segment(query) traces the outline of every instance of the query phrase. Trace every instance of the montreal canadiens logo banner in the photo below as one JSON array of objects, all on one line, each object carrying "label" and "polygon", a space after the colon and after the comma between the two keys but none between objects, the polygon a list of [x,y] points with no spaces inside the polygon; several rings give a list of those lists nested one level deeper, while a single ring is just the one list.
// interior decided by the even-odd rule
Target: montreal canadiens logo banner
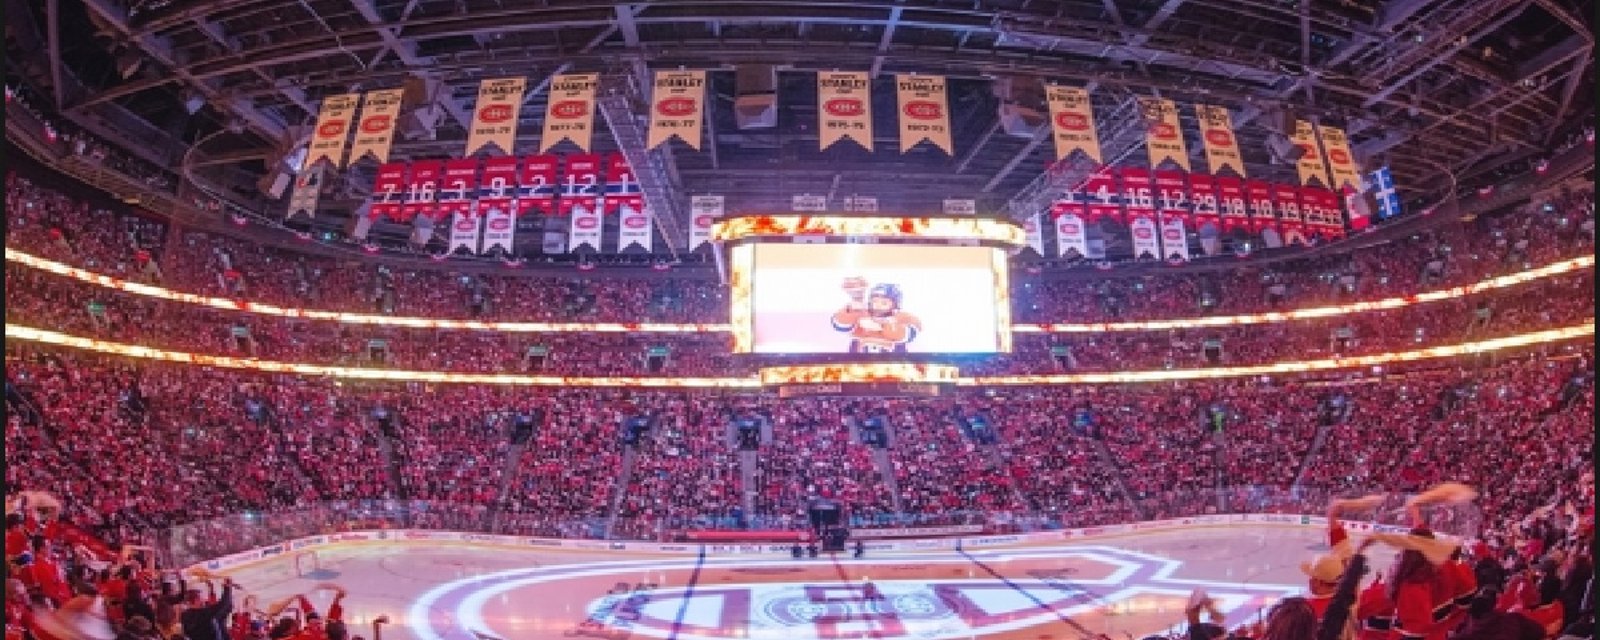
[{"label": "montreal canadiens logo banner", "polygon": [[1158,230],[1156,222],[1153,217],[1141,216],[1134,216],[1130,219],[1129,224],[1133,245],[1133,252],[1136,259],[1143,260],[1155,259],[1161,255],[1158,237]]},{"label": "montreal canadiens logo banner", "polygon": [[1062,86],[1050,86],[1046,90],[1049,111],[1057,160],[1066,160],[1077,150],[1098,164],[1103,163],[1089,93],[1085,88]]},{"label": "montreal canadiens logo banner", "polygon": [[1158,98],[1141,97],[1136,99],[1146,127],[1146,140],[1150,166],[1158,168],[1165,160],[1172,163],[1186,172],[1190,170],[1189,159],[1175,103],[1170,100]]},{"label": "montreal canadiens logo banner", "polygon": [[651,214],[648,208],[641,206],[637,209],[629,205],[624,205],[619,209],[618,252],[623,252],[635,245],[647,252],[653,251]]},{"label": "montreal canadiens logo banner", "polygon": [[1345,188],[1358,189],[1362,187],[1361,173],[1355,162],[1346,134],[1342,129],[1330,126],[1318,126],[1318,131],[1323,147],[1327,155],[1328,169],[1333,181],[1329,186],[1336,190],[1341,190]]},{"label": "montreal canadiens logo banner", "polygon": [[545,153],[564,140],[570,141],[581,151],[589,151],[593,128],[594,94],[598,85],[598,74],[555,75],[550,84],[543,131],[540,142],[540,152]]},{"label": "montreal canadiens logo banner", "polygon": [[1040,256],[1044,256],[1044,247],[1042,225],[1043,213],[1034,213],[1026,219],[1023,226],[1025,231],[1027,245]]},{"label": "montreal canadiens logo banner", "polygon": [[1225,169],[1229,169],[1242,178],[1247,176],[1242,157],[1234,132],[1230,113],[1226,107],[1200,104],[1196,106],[1197,118],[1201,127],[1203,149],[1209,166],[1213,174],[1219,174]]},{"label": "montreal canadiens logo banner", "polygon": [[1070,212],[1064,212],[1054,217],[1058,257],[1086,258],[1089,252],[1085,221],[1077,214]]},{"label": "montreal canadiens logo banner", "polygon": [[347,163],[359,162],[365,155],[372,155],[380,164],[388,161],[393,134],[402,103],[404,91],[402,88],[367,92],[363,98],[361,116],[356,127]]},{"label": "montreal canadiens logo banner", "polygon": [[723,195],[696,195],[691,198],[691,219],[689,245],[691,251],[699,248],[709,242],[711,228],[715,221],[724,215],[725,200]]},{"label": "montreal canadiens logo banner", "polygon": [[1181,263],[1189,260],[1190,256],[1184,219],[1180,217],[1170,217],[1163,215],[1160,221],[1160,237],[1163,258],[1170,263]]},{"label": "montreal canadiens logo banner", "polygon": [[465,249],[470,253],[476,253],[478,249],[480,232],[484,218],[471,212],[458,212],[453,215],[450,228],[449,243],[447,253],[454,253],[459,249]]},{"label": "montreal canadiens logo banner", "polygon": [[1297,119],[1291,142],[1303,152],[1296,164],[1298,176],[1301,185],[1309,186],[1313,184],[1328,185],[1327,167],[1320,152],[1315,129],[1309,122]]},{"label": "montreal canadiens logo banner", "polygon": [[896,75],[897,101],[899,109],[900,149],[903,154],[925,140],[946,153],[953,156],[953,146],[948,114],[946,79],[942,76],[925,76],[902,74]]},{"label": "montreal canadiens logo banner", "polygon": [[869,151],[873,149],[873,135],[871,111],[870,80],[866,72],[819,72],[817,76],[818,90],[819,147],[825,150],[840,140],[848,138]]},{"label": "montreal canadiens logo banner", "polygon": [[343,159],[351,123],[360,95],[352,93],[329,96],[323,100],[309,146],[307,155],[301,171],[325,160],[336,166],[343,166]]},{"label": "montreal canadiens logo banner", "polygon": [[482,225],[482,252],[487,253],[491,252],[498,247],[508,253],[512,251],[514,237],[515,217],[510,210],[502,208],[480,209],[481,215],[474,217],[475,223],[470,233],[478,234],[478,225]]},{"label": "montreal canadiens logo banner", "polygon": [[587,245],[591,250],[599,251],[602,243],[602,216],[600,212],[585,205],[580,204],[570,207],[570,232],[568,238],[568,252],[575,252],[581,247]]},{"label": "montreal canadiens logo banner", "polygon": [[517,126],[525,85],[525,78],[518,78],[486,79],[481,82],[464,155],[471,155],[491,144],[495,145],[503,154],[513,152]]},{"label": "montreal canadiens logo banner", "polygon": [[647,146],[653,149],[675,136],[692,149],[699,150],[701,146],[703,119],[703,105],[705,90],[705,71],[657,71],[654,78]]}]

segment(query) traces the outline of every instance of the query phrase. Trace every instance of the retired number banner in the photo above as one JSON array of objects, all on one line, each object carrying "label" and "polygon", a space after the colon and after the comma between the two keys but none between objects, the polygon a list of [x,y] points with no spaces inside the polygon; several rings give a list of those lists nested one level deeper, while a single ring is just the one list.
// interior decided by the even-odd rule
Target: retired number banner
[{"label": "retired number banner", "polygon": [[477,189],[479,163],[475,158],[449,160],[445,162],[438,198],[438,214],[441,218],[447,215],[472,214]]},{"label": "retired number banner", "polygon": [[477,101],[464,155],[471,155],[492,143],[503,153],[509,154],[513,152],[519,115],[526,82],[525,78],[484,79],[480,84]]},{"label": "retired number banner", "polygon": [[691,197],[691,220],[689,244],[688,248],[692,251],[709,242],[711,228],[715,221],[723,216],[725,203],[723,195],[697,195]]},{"label": "retired number banner", "polygon": [[594,96],[598,83],[598,74],[555,75],[550,84],[543,131],[540,142],[540,152],[544,154],[564,140],[570,140],[580,151],[589,152],[593,128]]},{"label": "retired number banner", "polygon": [[1187,176],[1183,172],[1167,170],[1158,170],[1153,172],[1155,183],[1155,194],[1161,219],[1174,218],[1181,220],[1186,219],[1190,214],[1191,204]]},{"label": "retired number banner", "polygon": [[600,156],[595,154],[577,154],[567,156],[567,166],[562,184],[559,205],[562,214],[570,216],[570,230],[567,250],[571,252],[586,244],[595,251],[601,250],[603,221],[600,207],[603,195],[599,184]]},{"label": "retired number banner", "polygon": [[1188,174],[1191,195],[1190,200],[1193,206],[1193,219],[1196,227],[1207,224],[1218,224],[1220,217],[1220,202],[1215,187],[1215,178],[1208,174]]},{"label": "retired number banner", "polygon": [[1251,227],[1254,232],[1258,233],[1270,229],[1274,229],[1278,227],[1277,210],[1273,200],[1273,189],[1270,183],[1259,180],[1249,180],[1246,186]]},{"label": "retired number banner", "polygon": [[654,77],[654,88],[650,112],[651,118],[647,146],[654,149],[675,135],[692,149],[699,150],[701,146],[705,84],[705,71],[657,71]]},{"label": "retired number banner", "polygon": [[358,162],[366,155],[371,154],[380,164],[388,161],[393,134],[402,104],[403,88],[367,92],[363,98],[361,113],[349,154],[348,164]]},{"label": "retired number banner", "polygon": [[1245,166],[1239,149],[1228,109],[1219,106],[1199,104],[1195,107],[1201,128],[1203,148],[1208,164],[1213,174],[1220,174],[1225,168],[1230,169],[1240,177],[1247,177]]},{"label": "retired number banner", "polygon": [[336,166],[342,166],[351,120],[355,114],[360,95],[352,93],[329,96],[323,100],[309,146],[305,161],[300,168],[301,172],[320,161],[325,160]]},{"label": "retired number banner", "polygon": [[1102,167],[1090,175],[1083,184],[1083,191],[1087,205],[1087,222],[1093,223],[1106,218],[1119,221],[1124,219],[1121,205],[1123,200],[1117,181],[1117,174],[1112,167]]},{"label": "retired number banner", "polygon": [[896,76],[897,102],[899,109],[900,139],[900,149],[903,154],[925,140],[947,153],[953,155],[953,148],[948,115],[946,81],[943,76],[925,76],[902,74]]},{"label": "retired number banner", "polygon": [[1285,244],[1291,243],[1304,245],[1308,243],[1305,233],[1305,222],[1299,200],[1299,189],[1292,185],[1276,184],[1272,186],[1275,204],[1279,218]]},{"label": "retired number banner", "polygon": [[1079,87],[1049,86],[1046,91],[1057,161],[1065,160],[1075,151],[1079,151],[1097,164],[1103,163],[1092,108],[1092,102],[1088,90]]},{"label": "retired number banner", "polygon": [[492,208],[507,211],[513,211],[518,195],[517,191],[519,159],[513,156],[498,156],[485,159],[483,166],[477,196],[480,213]]},{"label": "retired number banner", "polygon": [[1188,154],[1183,137],[1175,103],[1171,100],[1149,97],[1139,97],[1138,103],[1146,128],[1146,140],[1151,168],[1159,167],[1164,161],[1169,161],[1186,172],[1190,170]]},{"label": "retired number banner", "polygon": [[818,92],[819,146],[825,150],[840,140],[848,138],[869,151],[873,149],[873,136],[871,114],[870,78],[866,72],[819,72],[817,76]]},{"label": "retired number banner", "polygon": [[555,215],[556,205],[559,157],[554,155],[535,155],[525,157],[518,179],[518,192],[517,205],[514,210],[518,216],[525,215],[532,210],[544,215]]},{"label": "retired number banner", "polygon": [[[513,250],[515,218],[530,207],[537,206],[541,201],[535,197],[530,199],[519,185],[523,179],[519,171],[520,160],[514,156],[498,156],[486,159],[480,180],[479,199],[477,210],[479,222],[475,223],[473,233],[482,232],[481,252],[489,253],[498,248],[508,253]],[[543,202],[546,207],[552,206],[548,194]]]},{"label": "retired number banner", "polygon": [[1224,231],[1235,229],[1246,229],[1250,228],[1249,210],[1242,180],[1233,177],[1217,176],[1215,180],[1216,197]]},{"label": "retired number banner", "polygon": [[393,162],[381,165],[376,175],[371,200],[372,204],[367,215],[372,218],[388,218],[397,220],[401,218],[407,183],[408,163]]},{"label": "retired number banner", "polygon": [[1138,167],[1124,167],[1120,172],[1122,177],[1124,200],[1127,210],[1127,218],[1133,242],[1133,252],[1136,259],[1156,259],[1161,257],[1158,235],[1157,212],[1154,190],[1152,186],[1150,170]]},{"label": "retired number banner", "polygon": [[642,210],[644,206],[641,186],[637,180],[623,153],[611,153],[606,156],[606,166],[605,197],[602,208],[606,213],[618,211],[625,206],[637,211]]},{"label": "retired number banner", "polygon": [[444,163],[440,160],[420,160],[412,163],[406,193],[405,203],[402,205],[399,222],[408,222],[418,216],[433,216],[437,201],[437,193]]}]

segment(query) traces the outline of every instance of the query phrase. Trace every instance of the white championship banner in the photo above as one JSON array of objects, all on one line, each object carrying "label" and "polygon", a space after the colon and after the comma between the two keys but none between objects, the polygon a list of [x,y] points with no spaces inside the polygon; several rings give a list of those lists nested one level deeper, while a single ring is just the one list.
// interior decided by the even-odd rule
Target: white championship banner
[{"label": "white championship banner", "polygon": [[1084,222],[1079,216],[1069,213],[1065,213],[1056,217],[1054,221],[1057,242],[1058,256],[1063,257],[1071,256],[1070,251],[1076,251],[1079,258],[1088,257],[1088,239]]},{"label": "white championship banner", "polygon": [[630,206],[621,206],[619,212],[618,252],[622,252],[635,245],[648,252],[653,250],[652,235],[651,214],[647,207],[636,209]]},{"label": "white championship banner", "polygon": [[600,250],[602,243],[602,214],[598,211],[582,205],[572,207],[571,212],[570,232],[568,239],[568,252],[572,252],[585,245],[596,251]]},{"label": "white championship banner", "polygon": [[1132,218],[1129,223],[1133,244],[1133,252],[1136,259],[1154,259],[1161,256],[1157,225],[1154,219],[1148,216],[1140,216]]},{"label": "white championship banner", "polygon": [[515,223],[515,215],[508,209],[493,208],[480,212],[483,226],[482,252],[487,253],[498,247],[509,253],[513,247]]},{"label": "white championship banner", "polygon": [[453,253],[459,249],[464,248],[469,252],[476,253],[478,248],[480,231],[483,224],[483,218],[473,213],[455,213],[451,220],[449,242],[447,253]]},{"label": "white championship banner", "polygon": [[724,215],[724,195],[696,195],[691,198],[691,217],[689,249],[694,250],[709,242],[711,226],[716,220]]}]

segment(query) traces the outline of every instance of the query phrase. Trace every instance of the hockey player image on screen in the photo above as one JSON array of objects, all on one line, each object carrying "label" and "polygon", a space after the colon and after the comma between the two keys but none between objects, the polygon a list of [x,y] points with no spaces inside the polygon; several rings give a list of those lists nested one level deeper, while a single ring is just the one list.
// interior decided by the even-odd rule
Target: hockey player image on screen
[{"label": "hockey player image on screen", "polygon": [[851,334],[849,353],[907,353],[907,344],[914,340],[922,330],[921,322],[916,316],[901,310],[902,292],[896,284],[881,283],[868,288],[866,280],[860,277],[845,278],[843,288],[849,299],[844,307],[832,315],[832,324],[835,330]]}]

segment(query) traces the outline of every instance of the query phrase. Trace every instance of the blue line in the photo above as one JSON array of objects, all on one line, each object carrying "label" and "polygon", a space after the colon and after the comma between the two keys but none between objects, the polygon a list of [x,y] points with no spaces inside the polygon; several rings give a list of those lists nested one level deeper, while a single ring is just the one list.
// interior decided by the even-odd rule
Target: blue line
[{"label": "blue line", "polygon": [[956,551],[970,562],[1007,586],[1032,601],[1037,607],[1054,615],[1064,623],[1089,637],[1094,637],[1095,634],[1075,621],[1069,616],[1046,603],[1010,579],[1004,576],[973,556],[963,549],[957,547]]},{"label": "blue line", "polygon": [[682,603],[676,615],[667,640],[675,640],[680,632],[687,610],[691,603],[695,588],[699,578],[706,556],[705,547],[701,545],[696,563],[682,595]]}]

